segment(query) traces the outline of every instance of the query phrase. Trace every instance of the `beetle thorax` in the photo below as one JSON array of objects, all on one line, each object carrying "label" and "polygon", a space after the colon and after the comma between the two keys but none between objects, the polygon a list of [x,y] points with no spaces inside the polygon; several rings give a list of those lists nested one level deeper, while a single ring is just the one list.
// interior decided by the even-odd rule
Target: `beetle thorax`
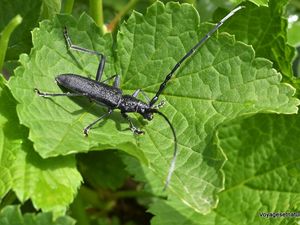
[{"label": "beetle thorax", "polygon": [[150,120],[151,120],[153,116],[153,109],[146,103],[130,95],[123,95],[118,107],[122,112],[136,112],[142,115],[145,119]]}]

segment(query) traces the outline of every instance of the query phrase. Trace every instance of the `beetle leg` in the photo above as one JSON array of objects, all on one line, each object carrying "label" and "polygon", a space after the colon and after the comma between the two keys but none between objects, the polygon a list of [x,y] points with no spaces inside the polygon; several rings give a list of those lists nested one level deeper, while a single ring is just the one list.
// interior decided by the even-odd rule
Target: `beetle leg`
[{"label": "beetle leg", "polygon": [[104,70],[106,58],[105,57],[103,54],[96,51],[84,48],[73,44],[69,35],[68,34],[67,28],[65,26],[63,33],[68,46],[68,48],[73,50],[82,52],[90,54],[92,54],[100,56],[99,66],[98,67],[96,75],[96,79],[95,80],[99,82],[101,81],[102,75]]},{"label": "beetle leg", "polygon": [[42,92],[38,89],[36,88],[34,89],[36,93],[40,96],[45,97],[49,97],[64,96],[72,97],[81,96],[86,96],[89,94],[85,93],[69,93],[71,92],[63,93],[52,93]]},{"label": "beetle leg", "polygon": [[88,133],[91,128],[97,123],[101,120],[109,116],[113,111],[112,109],[108,109],[108,112],[104,114],[96,120],[87,126],[85,127],[83,131],[85,136],[88,136]]},{"label": "beetle leg", "polygon": [[124,118],[128,121],[129,125],[130,128],[133,133],[136,134],[141,135],[139,134],[144,134],[145,132],[135,127],[130,118],[126,113],[122,112],[121,113],[121,114],[123,117]]},{"label": "beetle leg", "polygon": [[150,100],[150,99],[144,91],[140,89],[138,89],[131,95],[136,98],[137,97],[139,93],[143,93],[142,94],[145,98],[148,104],[149,104]]}]

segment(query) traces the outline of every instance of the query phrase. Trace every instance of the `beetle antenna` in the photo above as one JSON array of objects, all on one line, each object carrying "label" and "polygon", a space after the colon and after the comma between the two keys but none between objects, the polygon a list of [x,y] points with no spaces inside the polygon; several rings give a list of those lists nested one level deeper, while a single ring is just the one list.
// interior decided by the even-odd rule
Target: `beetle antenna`
[{"label": "beetle antenna", "polygon": [[173,155],[170,166],[168,172],[168,173],[163,190],[164,191],[165,191],[169,184],[173,173],[175,168],[175,164],[177,156],[178,149],[177,146],[177,138],[174,127],[173,126],[170,121],[167,117],[166,115],[165,115],[161,112],[156,110],[155,113],[157,113],[164,118],[169,125],[172,131],[174,139],[174,150]]},{"label": "beetle antenna", "polygon": [[150,107],[154,105],[157,101],[160,95],[165,88],[167,83],[171,78],[175,72],[179,69],[181,64],[192,55],[194,54],[199,47],[203,45],[203,43],[207,41],[215,31],[217,31],[224,23],[227,20],[232,16],[238,11],[243,8],[245,8],[245,6],[240,6],[234,9],[230,12],[222,19],[218,22],[216,26],[205,35],[198,43],[183,56],[173,68],[169,74],[168,74],[163,82],[160,86],[156,94],[151,100],[149,104]]}]

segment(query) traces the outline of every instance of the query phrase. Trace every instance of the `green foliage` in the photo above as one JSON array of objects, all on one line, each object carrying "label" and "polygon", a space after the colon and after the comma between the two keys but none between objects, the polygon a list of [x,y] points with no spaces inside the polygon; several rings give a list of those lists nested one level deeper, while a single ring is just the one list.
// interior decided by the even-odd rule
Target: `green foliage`
[{"label": "green foliage", "polygon": [[[171,67],[191,47],[191,40],[199,40],[203,33],[199,28],[199,18],[197,12],[189,5],[169,4],[165,7],[159,2],[150,8],[145,16],[135,13],[121,26],[117,41],[116,62],[112,50],[112,40],[110,35],[101,35],[100,31],[85,14],[77,21],[68,16],[61,16],[53,21],[42,22],[38,30],[33,31],[33,49],[30,57],[23,55],[20,61],[22,65],[16,72],[16,76],[11,79],[10,84],[13,95],[20,103],[17,108],[21,123],[30,128],[29,138],[34,142],[36,151],[43,157],[50,157],[95,149],[117,148],[137,157],[160,177],[162,187],[169,165],[173,142],[168,126],[158,118],[146,126],[137,120],[137,124],[146,130],[146,136],[137,138],[128,130],[126,131],[127,124],[116,115],[93,130],[88,139],[80,133],[84,126],[93,121],[103,113],[102,109],[86,100],[75,101],[64,98],[57,98],[50,100],[38,97],[33,90],[35,87],[48,92],[61,92],[53,80],[55,74],[70,72],[80,74],[94,74],[97,68],[98,58],[76,53],[69,55],[62,37],[62,28],[65,24],[69,29],[74,43],[102,52],[108,57],[105,72],[106,77],[116,73],[122,74],[122,89],[129,94],[141,87],[150,94],[157,90],[163,74],[167,74]],[[281,76],[273,70],[269,61],[261,59],[254,59],[253,50],[244,44],[236,41],[230,35],[222,34],[208,42],[180,71],[164,93],[167,104],[164,111],[175,125],[179,136],[180,152],[175,173],[168,191],[190,207],[201,212],[208,212],[212,206],[216,205],[216,193],[223,189],[221,168],[224,161],[223,153],[216,150],[211,138],[214,130],[221,123],[239,116],[261,112],[296,113],[298,100],[291,97],[295,91],[289,86],[280,83]],[[178,46],[175,50],[171,50],[174,45]],[[176,16],[172,22],[172,14]],[[195,88],[189,89],[196,83]],[[190,174],[189,178],[183,175]]]},{"label": "green foliage", "polygon": [[58,12],[59,14],[61,7],[61,0],[42,0],[41,16],[40,14],[41,19],[46,19],[54,17]]},{"label": "green foliage", "polygon": [[6,206],[0,213],[0,224],[3,225],[74,225],[75,221],[71,218],[67,216],[63,216],[58,218],[54,221],[52,216],[51,213],[40,213],[36,214],[28,213],[24,215],[21,214],[20,207],[18,206]]},{"label": "green foliage", "polygon": [[83,176],[87,180],[89,184],[96,188],[108,188],[114,190],[121,187],[128,175],[125,170],[125,165],[116,152],[112,151],[102,151],[100,152],[92,152],[88,154],[82,154],[78,156],[78,161],[80,171]]},{"label": "green foliage", "polygon": [[[294,55],[294,49],[287,42],[287,20],[283,17],[284,7],[287,3],[287,0],[270,0],[269,7],[257,7],[251,3],[245,4],[246,7],[242,14],[237,15],[235,20],[230,21],[224,25],[224,29],[230,33],[235,33],[236,39],[252,45],[257,56],[266,58],[270,60],[274,63],[274,67],[284,75],[289,81],[293,77],[291,65]],[[248,27],[247,31],[244,27]],[[220,18],[223,16],[217,16]]]},{"label": "green foliage", "polygon": [[53,211],[59,215],[65,212],[67,205],[71,203],[77,190],[81,181],[81,177],[76,168],[74,157],[72,156],[43,159],[34,151],[32,144],[27,138],[28,134],[28,129],[21,125],[16,114],[16,103],[7,87],[5,85],[1,76],[0,91],[0,138],[1,142],[0,149],[1,154],[0,191],[2,197],[11,189],[15,192],[18,198],[22,203],[30,198],[37,209],[41,208],[45,211]]},{"label": "green foliage", "polygon": [[[257,216],[257,213],[266,212],[297,212],[300,208],[299,184],[298,180],[299,174],[299,153],[298,149],[299,143],[298,134],[300,121],[298,116],[260,115],[234,123],[228,124],[221,129],[218,135],[221,141],[220,145],[223,150],[228,153],[228,162],[224,167],[224,171],[227,177],[225,184],[226,190],[220,196],[220,204],[216,212],[218,215],[228,211],[228,205],[231,205],[230,210],[233,216],[235,209],[242,209],[241,212],[244,216],[243,223],[260,224],[267,219]],[[270,221],[270,224],[280,224],[297,220],[290,218],[278,218],[276,223]],[[234,217],[230,217],[237,222],[241,222],[241,218]],[[238,203],[237,198],[245,200],[243,202]],[[254,135],[256,135],[256,140],[252,140]],[[251,206],[245,202],[252,202]],[[246,172],[241,168],[247,168]],[[234,201],[233,196],[236,196]]]},{"label": "green foliage", "polygon": [[[220,147],[225,153],[227,157],[227,161],[223,169],[226,178],[225,183],[225,189],[219,194],[220,200],[218,207],[209,214],[204,216],[192,211],[178,202],[167,201],[159,201],[153,204],[150,211],[157,215],[154,219],[152,224],[173,224],[177,225],[186,224],[222,224],[226,225],[245,224],[296,224],[296,218],[290,217],[282,217],[270,219],[261,216],[260,213],[281,212],[298,212],[300,208],[299,181],[299,162],[300,154],[298,150],[299,142],[298,134],[300,125],[300,120],[299,116],[258,115],[253,117],[228,123],[221,128],[218,133],[216,138],[220,141]],[[174,215],[171,220],[167,215]]]},{"label": "green foliage", "polygon": [[[57,75],[67,73],[77,74],[94,79],[99,63],[99,57],[67,49],[63,34],[64,25],[68,28],[69,34],[74,44],[103,53],[107,58],[103,80],[115,74],[121,74],[121,88],[125,94],[131,94],[137,89],[142,88],[150,98],[155,94],[164,78],[187,51],[197,43],[214,25],[203,22],[210,19],[213,13],[216,22],[225,15],[224,10],[215,10],[218,5],[231,10],[238,1],[208,1],[204,12],[203,1],[185,1],[195,5],[156,2],[145,11],[148,1],[131,1],[130,8],[124,0],[114,2],[104,1],[104,18],[109,7],[118,13],[114,19],[114,33],[104,33],[88,14],[77,12],[88,8],[88,1],[81,1],[75,17],[68,13],[56,15],[61,7],[61,1],[44,0],[31,5],[35,9],[31,19],[20,12],[25,21],[12,35],[10,39],[20,41],[19,32],[32,33],[32,48],[29,55],[25,46],[20,52],[9,53],[13,45],[9,44],[8,56],[19,57],[20,65],[7,83],[1,76],[0,83],[0,195],[0,224],[39,224],[74,224],[73,220],[64,215],[71,215],[80,224],[145,224],[146,208],[154,215],[151,224],[194,224],[290,224],[296,221],[292,218],[279,218],[272,220],[260,217],[261,212],[299,212],[298,135],[298,115],[287,116],[274,114],[297,114],[299,101],[295,96],[298,80],[293,76],[291,64],[295,50],[287,44],[287,21],[284,17],[287,0],[279,0],[242,2],[247,7],[237,13],[188,60],[179,69],[159,98],[167,103],[161,110],[169,118],[176,130],[179,149],[175,170],[168,189],[162,192],[172,157],[174,144],[171,131],[167,123],[158,115],[151,121],[146,121],[137,114],[130,114],[135,125],[146,132],[143,136],[133,135],[126,122],[116,109],[109,119],[102,121],[91,130],[88,137],[84,137],[82,129],[107,111],[103,108],[85,98],[70,98],[64,97],[46,98],[38,97],[33,88],[46,92],[60,93],[64,91],[54,82]],[[117,25],[120,15],[125,15],[134,7],[141,10],[143,14],[133,11],[124,23]],[[288,39],[292,43],[297,43],[297,29],[291,28]],[[9,8],[6,20],[0,27],[4,28],[12,17]],[[19,207],[5,206],[17,202],[22,204],[22,214]],[[35,215],[25,213],[40,209],[44,212]],[[72,12],[73,2],[68,0],[68,8],[66,12]],[[144,214],[138,218],[132,219],[141,209]],[[31,30],[38,19],[42,20],[37,28]],[[95,15],[103,16],[103,11],[95,9]],[[30,7],[24,7],[24,12],[31,12]],[[26,37],[24,43],[31,43]],[[14,13],[22,6],[21,2]],[[109,16],[116,14],[109,11]]]},{"label": "green foliage", "polygon": [[290,45],[295,46],[295,47],[300,45],[300,39],[298,31],[299,31],[300,27],[300,22],[298,21],[294,23],[293,23],[288,31],[288,41]]},{"label": "green foliage", "polygon": [[258,6],[268,6],[268,4],[269,0],[249,0]]},{"label": "green foliage", "polygon": [[258,6],[268,6],[269,0],[229,0],[232,2],[236,4],[241,4],[239,3],[248,1],[253,3],[257,5]]},{"label": "green foliage", "polygon": [[[16,0],[12,1],[8,0],[1,0],[0,9],[0,30],[2,31],[12,18],[14,18],[19,13],[23,19],[24,23],[23,23],[14,31],[14,35],[10,39],[8,49],[6,55],[6,60],[17,60],[19,56],[22,52],[29,52],[32,45],[31,42],[31,37],[30,32],[34,27],[38,25],[37,23],[39,16],[39,10],[41,6],[41,1],[33,0],[29,0],[25,1],[21,0]],[[0,48],[0,51],[4,51],[5,49]]]}]

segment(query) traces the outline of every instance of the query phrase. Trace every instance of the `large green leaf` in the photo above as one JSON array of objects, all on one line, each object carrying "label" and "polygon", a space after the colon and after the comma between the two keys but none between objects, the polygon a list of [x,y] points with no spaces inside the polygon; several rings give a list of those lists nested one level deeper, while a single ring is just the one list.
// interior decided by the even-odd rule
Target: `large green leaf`
[{"label": "large green leaf", "polygon": [[[299,115],[291,116],[263,115],[259,115],[252,118],[245,119],[241,122],[232,123],[225,126],[219,131],[220,145],[228,157],[228,163],[226,163],[224,168],[226,179],[225,185],[226,189],[220,196],[220,204],[216,210],[216,214],[221,215],[226,212],[231,214],[231,220],[238,224],[262,224],[263,221],[267,224],[291,224],[295,220],[292,216],[276,218],[276,222],[265,218],[259,213],[286,212],[299,212],[300,208],[300,196],[299,169],[300,163],[299,140],[298,136],[299,132],[300,119]],[[242,217],[234,216],[236,210],[240,210]],[[242,198],[244,201],[237,201]]]},{"label": "large green leaf", "polygon": [[[162,189],[168,171],[174,145],[171,131],[166,123],[158,116],[151,122],[142,122],[136,115],[132,115],[134,123],[146,131],[145,136],[135,136],[127,129],[128,125],[117,112],[90,131],[89,138],[82,136],[82,129],[106,111],[91,103],[88,99],[59,97],[51,99],[45,99],[37,96],[32,89],[36,87],[43,91],[54,92],[61,92],[60,88],[53,82],[55,75],[63,73],[75,73],[93,77],[98,65],[97,57],[75,52],[68,52],[62,33],[63,27],[67,26],[74,43],[87,48],[91,48],[104,53],[107,57],[107,64],[105,70],[105,78],[117,72],[122,75],[121,87],[126,94],[142,87],[151,97],[156,92],[164,77],[176,63],[211,26],[205,25],[200,28],[198,12],[188,4],[169,3],[165,6],[158,2],[149,8],[145,16],[135,13],[122,25],[117,37],[117,52],[112,50],[112,39],[109,34],[103,35],[85,14],[77,20],[67,16],[60,16],[55,20],[42,22],[39,29],[33,31],[34,48],[30,56],[23,55],[20,61],[22,65],[16,72],[16,76],[9,83],[14,95],[19,102],[17,109],[21,123],[31,128],[29,137],[34,143],[34,147],[42,157],[63,155],[95,149],[99,150],[111,148],[117,148],[135,156],[152,170],[160,180]],[[223,176],[220,170],[224,161],[223,153],[216,150],[212,137],[214,130],[223,122],[240,116],[262,112],[293,113],[297,111],[298,100],[293,98],[294,90],[290,85],[280,83],[281,77],[271,66],[271,62],[261,58],[255,59],[253,49],[238,41],[228,34],[222,34],[207,42],[193,58],[184,64],[177,74],[169,83],[161,99],[166,99],[167,105],[162,111],[170,118],[177,132],[179,143],[179,152],[177,167],[168,190],[170,194],[181,200],[185,204],[197,211],[208,212],[217,202],[215,194],[223,189]]]},{"label": "large green leaf", "polygon": [[[288,23],[286,18],[284,18],[284,6],[289,2],[286,0],[270,0],[269,7],[257,7],[256,5],[249,3],[245,3],[246,8],[240,14],[236,15],[236,20],[232,20],[225,24],[224,25],[224,29],[230,33],[235,33],[236,39],[252,45],[255,50],[257,56],[266,58],[270,60],[274,63],[274,68],[281,72],[285,77],[290,79],[293,76],[291,64],[294,56],[294,48],[287,44],[287,29]],[[225,12],[219,15],[217,20],[223,16]]]},{"label": "large green leaf", "polygon": [[0,199],[11,189],[14,190],[18,198],[22,202],[31,199],[36,209],[42,208],[45,211],[53,211],[59,214],[65,212],[66,208],[73,200],[81,181],[81,177],[76,168],[75,160],[73,156],[62,156],[54,158],[42,159],[33,149],[32,143],[27,140],[28,129],[20,125],[16,112],[16,103],[7,87],[4,84],[4,80],[0,76],[0,153],[1,157],[0,164]]},{"label": "large green leaf", "polygon": [[54,221],[53,216],[51,213],[41,213],[35,214],[31,213],[27,213],[23,215],[22,214],[19,206],[6,206],[5,208],[1,210],[0,215],[0,224],[3,225],[74,225],[75,221],[71,218],[67,216],[63,216],[55,219]]},{"label": "large green leaf", "polygon": [[299,219],[300,201],[300,188],[299,177],[300,155],[299,148],[300,144],[299,135],[300,119],[299,115],[293,116],[263,115],[258,115],[244,120],[229,123],[221,128],[218,133],[220,146],[224,151],[228,159],[223,169],[225,174],[225,190],[219,194],[219,203],[217,208],[209,214],[204,216],[198,213],[191,211],[188,207],[184,207],[177,201],[170,202],[164,201],[158,201],[151,206],[150,211],[156,215],[152,221],[152,224],[177,225],[189,224],[194,225],[199,224],[203,225],[210,224],[222,225],[263,224],[296,224],[297,218],[287,214],[279,216],[280,215],[275,213],[298,213]]}]

